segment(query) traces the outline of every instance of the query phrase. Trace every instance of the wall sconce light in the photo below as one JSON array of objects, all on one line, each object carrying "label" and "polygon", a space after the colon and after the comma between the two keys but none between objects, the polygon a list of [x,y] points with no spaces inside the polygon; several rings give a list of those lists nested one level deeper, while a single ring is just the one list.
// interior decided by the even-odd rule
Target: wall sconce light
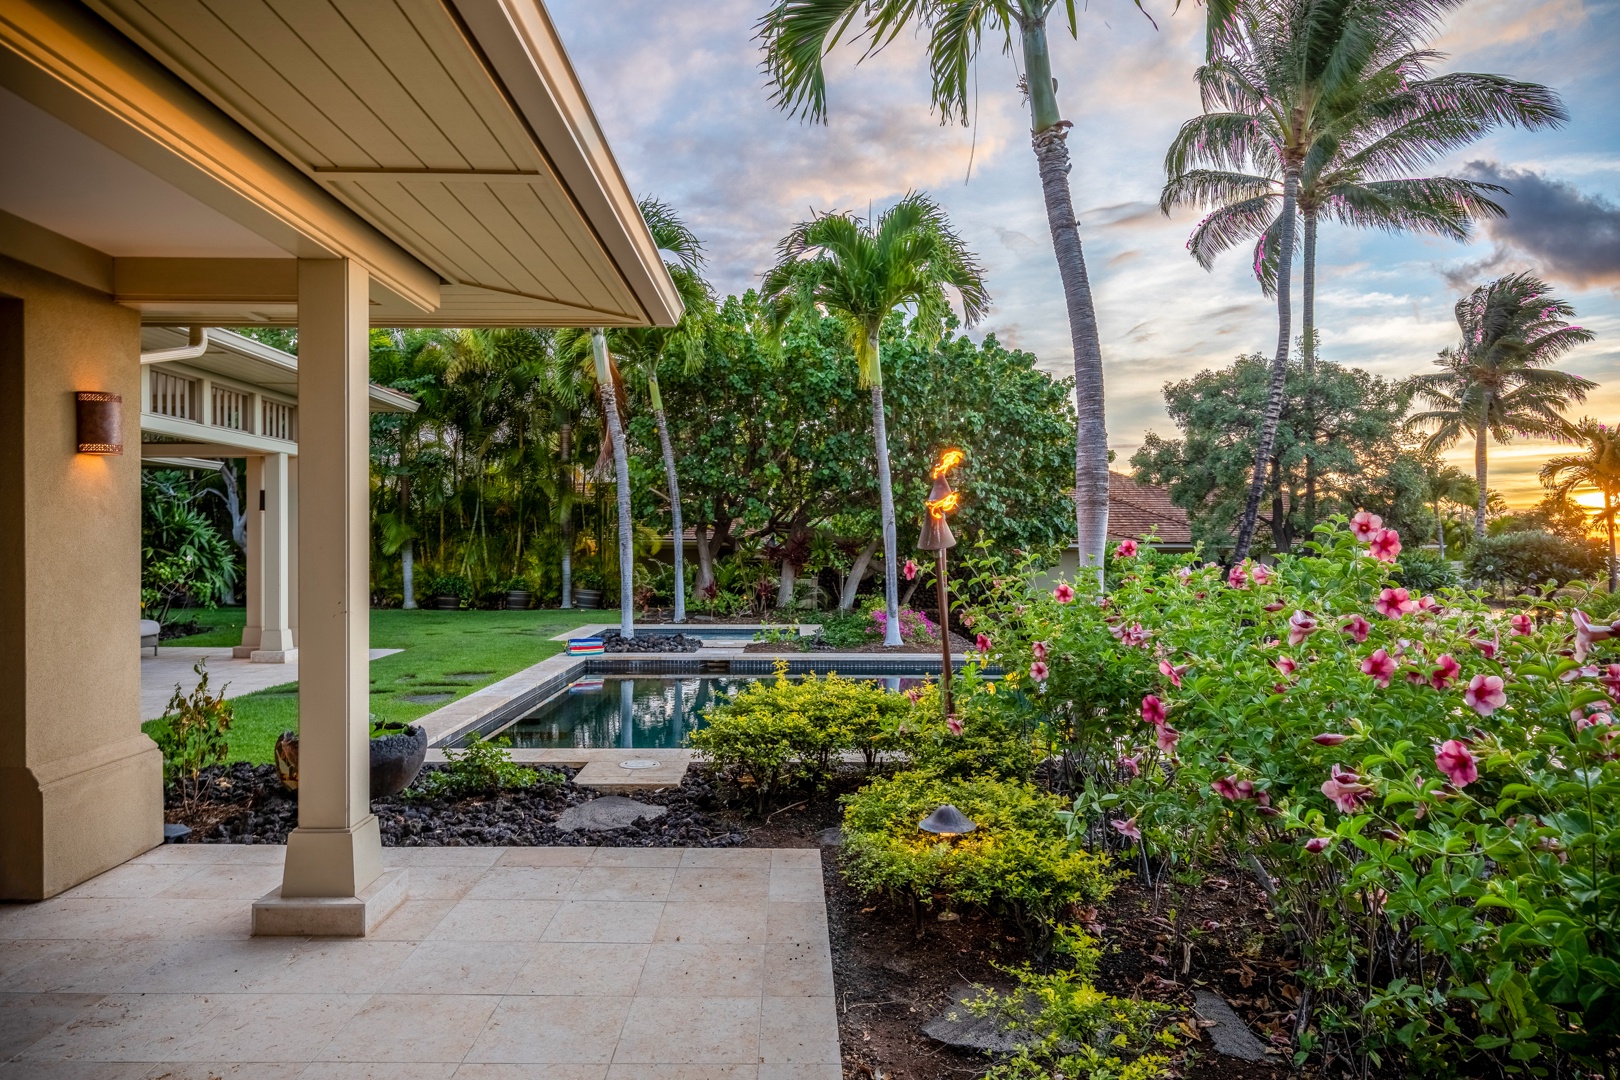
[{"label": "wall sconce light", "polygon": [[76,393],[77,452],[85,454],[104,455],[123,455],[122,425],[122,396],[96,391],[81,391]]}]

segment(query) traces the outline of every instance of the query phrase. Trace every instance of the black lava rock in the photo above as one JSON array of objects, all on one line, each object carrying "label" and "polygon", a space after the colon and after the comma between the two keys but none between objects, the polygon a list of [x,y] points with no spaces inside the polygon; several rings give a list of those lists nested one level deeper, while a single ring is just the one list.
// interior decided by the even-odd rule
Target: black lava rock
[{"label": "black lava rock", "polygon": [[701,639],[684,633],[638,633],[636,637],[628,639],[623,638],[619,631],[609,629],[599,635],[603,642],[605,653],[677,653],[696,652],[703,644]]}]

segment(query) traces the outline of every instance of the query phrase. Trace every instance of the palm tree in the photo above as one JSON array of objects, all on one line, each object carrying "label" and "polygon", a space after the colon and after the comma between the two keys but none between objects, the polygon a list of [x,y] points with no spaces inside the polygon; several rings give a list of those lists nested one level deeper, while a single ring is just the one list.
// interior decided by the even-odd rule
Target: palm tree
[{"label": "palm tree", "polygon": [[637,204],[658,248],[666,254],[666,266],[685,306],[685,314],[674,328],[632,328],[607,331],[614,353],[629,360],[646,383],[657,428],[671,506],[675,587],[673,622],[685,622],[684,531],[679,483],[658,377],[658,368],[673,348],[681,352],[688,374],[702,364],[702,327],[713,302],[711,290],[699,273],[704,260],[702,243],[669,205],[646,197]]},{"label": "palm tree", "polygon": [[418,396],[423,406],[413,413],[397,414],[389,420],[397,427],[394,466],[383,468],[384,475],[391,473],[396,477],[396,508],[378,515],[384,554],[398,554],[401,560],[403,609],[416,609],[414,573],[415,541],[419,532],[412,515],[412,485],[423,438],[437,410],[434,401],[443,391],[446,361],[442,331],[432,330],[394,330],[373,330],[370,354],[370,376],[374,382]]},{"label": "palm tree", "polygon": [[897,536],[884,409],[879,335],[884,320],[896,309],[906,305],[913,309],[912,329],[926,341],[938,341],[951,306],[944,287],[949,285],[959,293],[967,326],[976,323],[989,306],[982,271],[935,203],[925,195],[911,192],[873,221],[833,212],[799,223],[778,246],[778,262],[766,273],[762,287],[772,331],[779,334],[793,312],[813,315],[820,309],[845,323],[857,363],[859,386],[871,391],[885,565],[886,646],[900,645]]},{"label": "palm tree", "polygon": [[[1066,142],[1070,122],[1061,117],[1051,67],[1047,20],[1057,0],[777,0],[756,25],[767,56],[763,64],[774,87],[773,99],[780,108],[820,123],[827,119],[824,56],[862,19],[855,37],[866,36],[870,42],[862,60],[878,52],[912,22],[928,32],[933,103],[945,120],[968,122],[967,94],[971,69],[984,35],[1000,36],[1010,56],[1015,35],[1024,64],[1020,84],[1030,108],[1033,147],[1064,292],[1072,343],[1078,420],[1076,451],[1076,520],[1081,565],[1095,566],[1100,590],[1107,543],[1108,467],[1101,350],[1095,310],[1068,181],[1070,157]],[[1211,47],[1232,17],[1237,0],[1208,0]],[[1077,37],[1076,4],[1065,0],[1070,37]]]},{"label": "palm tree", "polygon": [[1463,339],[1457,347],[1441,351],[1435,362],[1441,371],[1411,378],[1409,388],[1432,406],[1407,420],[1412,427],[1435,427],[1423,446],[1426,453],[1438,453],[1455,444],[1466,432],[1475,439],[1475,478],[1478,487],[1474,527],[1476,537],[1484,537],[1487,500],[1487,448],[1490,438],[1506,443],[1515,435],[1564,439],[1570,430],[1561,412],[1571,402],[1582,402],[1595,382],[1546,366],[1574,346],[1593,340],[1592,332],[1567,321],[1576,314],[1570,304],[1552,297],[1547,284],[1527,273],[1506,276],[1478,288],[1454,306]]},{"label": "palm tree", "polygon": [[1605,525],[1608,544],[1608,586],[1611,593],[1615,593],[1620,575],[1616,565],[1615,515],[1620,509],[1620,431],[1590,418],[1585,418],[1570,427],[1570,437],[1586,446],[1582,453],[1558,456],[1546,461],[1539,473],[1540,482],[1558,499],[1567,499],[1574,490],[1585,487],[1595,488],[1603,496],[1603,511],[1597,516]]},{"label": "palm tree", "polygon": [[620,409],[619,379],[611,361],[603,328],[597,327],[590,330],[589,342],[612,454],[616,484],[618,520],[621,636],[628,639],[634,638],[633,611],[634,543],[627,447]]},{"label": "palm tree", "polygon": [[1477,498],[1475,480],[1453,465],[1440,465],[1436,459],[1428,459],[1425,463],[1425,493],[1434,510],[1437,542],[1440,557],[1445,558],[1445,528],[1446,520],[1442,513],[1442,504],[1473,505]]}]

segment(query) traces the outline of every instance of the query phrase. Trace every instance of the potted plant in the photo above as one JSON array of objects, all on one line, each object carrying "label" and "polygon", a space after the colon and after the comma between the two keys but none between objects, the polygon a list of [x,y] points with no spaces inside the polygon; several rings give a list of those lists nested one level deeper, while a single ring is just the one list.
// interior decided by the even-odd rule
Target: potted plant
[{"label": "potted plant", "polygon": [[[393,721],[381,721],[374,714],[371,718],[370,760],[370,798],[377,799],[394,795],[408,787],[422,769],[428,744],[427,731],[420,726]],[[288,790],[297,791],[299,740],[296,732],[284,731],[275,743],[274,758],[278,774]]]},{"label": "potted plant", "polygon": [[596,609],[601,607],[603,594],[603,576],[598,570],[586,568],[575,574],[573,580],[573,593],[574,605],[579,608]]},{"label": "potted plant", "polygon": [[530,583],[526,577],[520,575],[509,580],[506,586],[506,596],[505,605],[508,610],[526,610],[531,606],[532,596]]},{"label": "potted plant", "polygon": [[465,578],[454,574],[446,574],[435,577],[433,581],[436,605],[439,610],[459,610],[465,601],[470,601],[472,594],[472,587]]}]

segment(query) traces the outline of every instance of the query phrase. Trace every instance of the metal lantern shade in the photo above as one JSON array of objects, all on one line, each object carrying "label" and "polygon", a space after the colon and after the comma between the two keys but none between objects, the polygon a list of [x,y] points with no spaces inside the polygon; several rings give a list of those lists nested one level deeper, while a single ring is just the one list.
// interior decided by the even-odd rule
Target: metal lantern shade
[{"label": "metal lantern shade", "polygon": [[76,393],[76,431],[77,451],[82,454],[120,455],[124,452],[121,428],[122,414],[122,399],[120,395],[96,391],[81,391]]},{"label": "metal lantern shade", "polygon": [[941,835],[960,835],[973,831],[977,825],[951,804],[943,804],[918,825],[921,830]]},{"label": "metal lantern shade", "polygon": [[946,517],[946,511],[954,509],[957,495],[942,474],[934,478],[917,546],[918,550],[939,552],[954,547],[956,542]]}]

